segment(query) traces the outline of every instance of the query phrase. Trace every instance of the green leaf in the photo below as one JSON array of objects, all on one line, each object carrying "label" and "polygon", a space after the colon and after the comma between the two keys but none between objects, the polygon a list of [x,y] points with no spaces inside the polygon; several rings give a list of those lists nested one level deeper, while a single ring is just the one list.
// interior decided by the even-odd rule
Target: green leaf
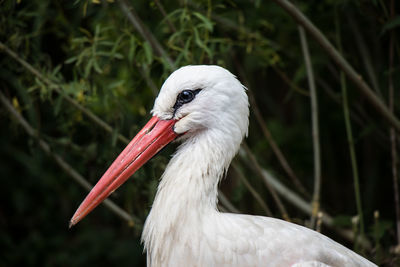
[{"label": "green leaf", "polygon": [[87,36],[91,38],[93,37],[90,31],[87,30],[83,28],[79,28],[79,32],[80,31],[86,35]]},{"label": "green leaf", "polygon": [[56,66],[52,72],[51,71],[52,76],[56,76],[59,72],[62,66],[61,64],[60,64]]},{"label": "green leaf", "polygon": [[189,50],[191,42],[192,42],[192,37],[190,36],[185,43],[184,50],[183,48],[183,53],[182,53],[186,60],[189,60],[190,56],[190,50]]},{"label": "green leaf", "polygon": [[94,59],[92,58],[90,59],[89,60],[87,64],[86,64],[84,72],[84,76],[85,78],[89,77],[91,69],[92,69]]},{"label": "green leaf", "polygon": [[151,64],[153,60],[153,54],[152,49],[148,42],[147,41],[143,43],[143,48],[145,53],[146,61],[147,59],[147,64]]},{"label": "green leaf", "polygon": [[113,56],[114,58],[119,59],[123,59],[123,55],[119,53],[114,53]]},{"label": "green leaf", "polygon": [[168,43],[172,43],[170,44],[177,42],[179,39],[176,41],[174,40],[180,37],[183,33],[183,31],[179,30],[178,31],[174,33],[169,37],[168,42]]},{"label": "green leaf", "polygon": [[116,44],[114,42],[102,40],[103,41],[99,41],[100,46],[101,45],[108,46],[113,46]]},{"label": "green leaf", "polygon": [[123,84],[126,82],[123,80],[118,80],[114,82],[111,82],[108,86],[108,87],[110,90],[118,87],[123,86]]},{"label": "green leaf", "polygon": [[200,19],[204,24],[205,28],[211,32],[213,31],[213,25],[211,21],[206,17],[200,13],[196,12],[193,12],[193,15]]},{"label": "green leaf", "polygon": [[112,50],[111,49],[111,54],[113,54],[117,53],[116,51],[118,50],[119,46],[120,45],[122,40],[124,36],[122,35],[116,40],[118,41],[114,42]]},{"label": "green leaf", "polygon": [[96,72],[100,74],[103,73],[103,72],[99,65],[98,64],[97,60],[93,60],[93,65]]},{"label": "green leaf", "polygon": [[95,28],[95,37],[98,37],[100,33],[101,29],[100,24],[97,24]]},{"label": "green leaf", "polygon": [[135,36],[132,35],[130,38],[129,43],[129,47],[128,58],[129,62],[133,62],[133,59],[136,51],[137,45],[137,44]]},{"label": "green leaf", "polygon": [[59,113],[60,112],[63,100],[63,96],[61,95],[60,94],[57,98],[57,99],[55,103],[54,111],[54,115],[57,116]]},{"label": "green leaf", "polygon": [[183,12],[183,9],[177,9],[173,11],[166,16],[162,21],[163,23],[167,21],[168,20],[174,21],[174,19],[178,18],[179,16],[180,18],[179,13]]},{"label": "green leaf", "polygon": [[206,45],[201,38],[198,32],[197,28],[194,28],[193,30],[195,38],[195,43],[207,53],[210,58],[212,57],[212,55],[211,51]]},{"label": "green leaf", "polygon": [[67,64],[70,64],[76,61],[77,60],[77,56],[73,56],[75,57],[72,57],[64,61],[66,65]]}]

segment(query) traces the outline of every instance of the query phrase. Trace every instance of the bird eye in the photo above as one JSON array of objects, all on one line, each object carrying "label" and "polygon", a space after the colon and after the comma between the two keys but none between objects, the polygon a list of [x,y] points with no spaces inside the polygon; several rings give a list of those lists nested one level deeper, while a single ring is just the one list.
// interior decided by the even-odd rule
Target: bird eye
[{"label": "bird eye", "polygon": [[185,90],[183,91],[178,95],[177,100],[182,103],[182,104],[187,103],[193,100],[195,95],[194,95],[193,91],[189,90]]},{"label": "bird eye", "polygon": [[192,101],[195,97],[201,90],[202,89],[196,89],[194,90],[184,90],[178,94],[176,101],[173,107],[175,113],[177,109],[181,107],[183,105]]}]

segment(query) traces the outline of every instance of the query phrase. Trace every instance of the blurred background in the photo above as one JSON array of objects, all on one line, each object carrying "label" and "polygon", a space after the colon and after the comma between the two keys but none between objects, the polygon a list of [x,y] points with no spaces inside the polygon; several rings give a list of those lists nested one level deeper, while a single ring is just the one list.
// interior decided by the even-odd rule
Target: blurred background
[{"label": "blurred background", "polygon": [[[189,64],[217,64],[230,70],[246,85],[251,102],[249,134],[221,186],[220,210],[281,218],[316,229],[372,260],[381,266],[399,266],[398,204],[395,200],[398,195],[397,166],[399,121],[390,114],[399,112],[400,65],[399,2],[392,0],[321,0],[293,2],[298,11],[308,17],[321,34],[310,35],[307,27],[302,27],[284,7],[285,1],[232,1],[228,0],[180,1],[78,0],[74,1],[46,0],[1,0],[0,5],[0,168],[0,266],[145,266],[145,258],[140,241],[141,230],[156,192],[158,181],[176,145],[165,149],[140,170],[121,188],[110,197],[118,208],[102,205],[75,227],[68,229],[68,221],[87,193],[88,183],[95,184],[108,166],[149,118],[154,99],[163,82],[174,69]],[[343,59],[356,70],[356,79],[349,79],[349,70],[338,66],[336,62]],[[340,52],[334,56],[319,44],[324,37]]]}]

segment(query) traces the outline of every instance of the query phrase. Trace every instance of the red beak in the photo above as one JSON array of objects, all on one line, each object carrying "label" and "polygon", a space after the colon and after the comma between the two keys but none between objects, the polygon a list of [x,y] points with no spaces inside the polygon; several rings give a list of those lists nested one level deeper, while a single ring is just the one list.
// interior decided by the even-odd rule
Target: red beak
[{"label": "red beak", "polygon": [[160,120],[158,117],[154,116],[150,120],[132,140],[112,164],[98,182],[92,189],[75,213],[70,221],[70,227],[76,224],[88,214],[98,205],[120,186],[145,163],[155,155],[159,151],[178,136],[172,129],[177,120]]}]

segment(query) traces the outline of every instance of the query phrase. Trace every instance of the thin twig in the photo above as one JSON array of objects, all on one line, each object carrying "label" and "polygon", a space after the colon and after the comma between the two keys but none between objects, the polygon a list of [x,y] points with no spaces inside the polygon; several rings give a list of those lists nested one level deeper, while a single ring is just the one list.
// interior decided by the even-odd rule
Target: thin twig
[{"label": "thin twig", "polygon": [[166,22],[171,31],[175,33],[176,31],[177,33],[177,30],[173,23],[171,21],[168,17],[168,16],[163,6],[160,2],[159,0],[155,0],[154,2],[156,3],[157,7],[160,11],[162,15],[163,15]]},{"label": "thin twig", "polygon": [[[348,106],[347,89],[346,78],[343,71],[341,71],[340,76],[342,93],[343,109],[344,118],[347,137],[349,148],[352,169],[353,175],[354,187],[356,202],[358,216],[358,220],[356,220],[359,225],[359,237],[364,237],[364,223],[362,205],[359,182],[359,175],[357,162],[354,143],[350,118],[349,105]],[[341,39],[340,26],[337,11],[335,13],[335,20],[337,36],[337,44],[340,52],[342,53]],[[358,237],[355,241],[356,247],[358,244]]]},{"label": "thin twig", "polygon": [[311,106],[312,128],[312,134],[314,158],[314,187],[312,201],[312,207],[313,207],[310,224],[310,228],[314,228],[317,215],[318,215],[320,203],[321,179],[321,171],[320,148],[319,134],[318,117],[318,111],[317,96],[314,76],[305,32],[302,26],[299,25],[298,27],[305,64],[307,75],[310,92]]},{"label": "thin twig", "polygon": [[[283,218],[288,221],[290,221],[290,218],[288,213],[286,209],[275,190],[270,184],[267,180],[263,179],[263,181],[271,195],[277,205],[282,217]],[[244,149],[248,159],[252,162],[250,164],[259,176],[262,177],[262,169],[260,165],[258,164],[257,160],[249,148],[245,143],[241,144]]]},{"label": "thin twig", "polygon": [[273,215],[270,209],[266,203],[258,193],[249,182],[246,178],[243,173],[240,169],[237,163],[233,162],[232,161],[231,167],[232,165],[233,169],[237,174],[239,178],[244,184],[245,186],[262,208],[267,216],[268,216],[272,217]]},{"label": "thin twig", "polygon": [[[38,131],[34,129],[12,105],[0,90],[0,100],[5,108],[7,109],[10,114],[24,129],[31,137],[36,139],[40,148],[49,156],[54,159],[57,164],[73,179],[80,185],[88,191],[90,191],[93,186],[81,175],[60,156],[54,152],[52,150],[49,144],[39,137]],[[127,213],[126,211],[121,208],[112,201],[107,199],[102,203],[119,217],[128,222],[129,226],[137,225],[141,225],[140,220],[136,217]]]},{"label": "thin twig", "polygon": [[221,190],[218,190],[218,198],[221,203],[227,210],[228,211],[232,213],[240,213],[240,212],[229,200]]},{"label": "thin twig", "polygon": [[[396,140],[396,134],[394,128],[390,127],[391,154],[392,160],[392,168],[393,182],[394,198],[396,214],[396,219],[397,241],[397,247],[400,247],[400,208],[399,199],[398,176],[398,172],[397,165],[398,161],[397,157]],[[392,29],[390,33],[389,54],[389,71],[388,75],[389,97],[389,107],[391,112],[394,112],[394,85],[393,81],[394,63],[394,51],[395,35],[395,31]],[[391,0],[390,5],[390,16],[392,20],[395,14],[394,9],[394,0]]]},{"label": "thin twig", "polygon": [[272,65],[273,70],[274,70],[287,85],[295,91],[305,96],[309,96],[309,92],[301,88],[292,81],[291,80],[280,68],[275,65]]},{"label": "thin twig", "polygon": [[323,216],[324,216],[323,212],[319,211],[321,212],[318,212],[316,224],[315,230],[318,232],[321,232],[322,220]]},{"label": "thin twig", "polygon": [[357,24],[352,13],[351,15],[347,10],[346,15],[346,17],[349,23],[351,29],[358,49],[357,49],[360,53],[360,57],[362,60],[364,64],[365,69],[373,88],[378,95],[382,98],[382,94],[379,85],[378,81],[374,67],[373,61],[371,60],[371,56],[366,45],[369,43],[365,41]]},{"label": "thin twig", "polygon": [[317,75],[316,78],[316,82],[319,87],[323,89],[328,96],[336,103],[340,105],[342,104],[341,96],[340,93],[335,92],[329,83],[327,82],[321,77]]},{"label": "thin twig", "polygon": [[118,0],[119,5],[122,11],[135,28],[146,41],[150,44],[152,48],[158,56],[165,60],[167,67],[171,70],[177,69],[173,61],[168,55],[154,36],[148,29],[144,24],[136,12],[132,5],[131,5],[125,0]]},{"label": "thin twig", "polygon": [[377,97],[373,91],[362,78],[362,76],[356,72],[353,68],[347,61],[334,47],[315,25],[294,5],[287,0],[272,0],[280,6],[300,24],[312,36],[343,71],[356,86],[356,87],[360,92],[375,108],[383,117],[386,121],[394,127],[400,133],[400,122],[397,117],[392,114],[388,108],[379,97]]}]

